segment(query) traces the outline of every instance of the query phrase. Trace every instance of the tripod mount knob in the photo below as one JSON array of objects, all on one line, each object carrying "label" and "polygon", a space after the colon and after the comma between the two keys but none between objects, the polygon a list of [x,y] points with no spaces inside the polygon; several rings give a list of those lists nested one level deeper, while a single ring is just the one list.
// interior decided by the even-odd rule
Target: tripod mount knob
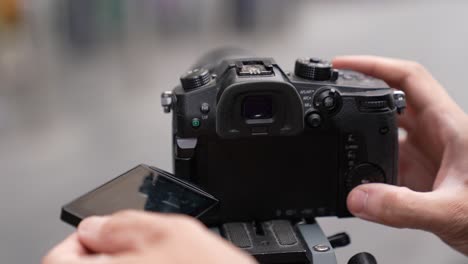
[{"label": "tripod mount knob", "polygon": [[353,256],[348,262],[348,264],[377,264],[377,261],[373,255],[369,253],[365,252],[361,252]]}]

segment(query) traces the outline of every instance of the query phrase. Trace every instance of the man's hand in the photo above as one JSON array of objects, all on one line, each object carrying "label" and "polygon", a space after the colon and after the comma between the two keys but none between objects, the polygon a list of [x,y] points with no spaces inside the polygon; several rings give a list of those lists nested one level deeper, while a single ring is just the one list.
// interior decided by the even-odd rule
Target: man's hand
[{"label": "man's hand", "polygon": [[367,184],[356,187],[349,195],[347,202],[349,210],[357,217],[395,227],[423,229],[434,233],[454,248],[468,256],[468,117],[449,96],[441,85],[420,65],[414,62],[368,56],[346,56],[333,59],[333,65],[337,68],[350,69],[382,79],[391,86],[402,90],[406,93],[408,106],[405,114],[399,117],[399,126],[407,131],[407,136],[400,140],[400,151],[399,184],[407,187],[399,187],[382,184]]},{"label": "man's hand", "polygon": [[103,255],[91,255],[87,249],[81,244],[76,233],[74,233],[52,249],[44,258],[42,262],[44,264],[60,264],[64,263],[69,264],[75,264],[82,263],[84,264],[105,263],[107,256]]},{"label": "man's hand", "polygon": [[76,263],[89,264],[109,264],[128,263],[151,264],[155,263],[174,264],[199,263],[214,264],[224,263],[231,264],[252,264],[256,262],[252,258],[240,250],[209,231],[193,218],[182,216],[130,211],[123,211],[108,217],[91,217],[84,220],[79,226],[76,234],[71,236],[51,251],[44,259],[43,264],[59,264],[63,263],[72,264]]}]

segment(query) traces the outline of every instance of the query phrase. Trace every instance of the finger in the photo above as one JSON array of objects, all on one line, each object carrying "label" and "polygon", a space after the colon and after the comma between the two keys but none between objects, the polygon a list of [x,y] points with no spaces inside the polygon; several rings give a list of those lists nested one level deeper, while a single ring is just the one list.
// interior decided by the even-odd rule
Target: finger
[{"label": "finger", "polygon": [[408,138],[401,138],[399,141],[399,157],[398,184],[410,188],[411,190],[423,192],[431,191],[433,188],[434,181],[437,174],[438,168],[432,164],[428,157],[417,148],[411,144]]},{"label": "finger", "polygon": [[441,202],[436,199],[434,193],[422,193],[413,191],[405,187],[400,187],[383,184],[365,184],[357,187],[348,195],[347,203],[349,211],[356,216],[367,220],[386,225],[401,228],[414,228],[432,231],[444,225],[444,220],[448,217],[444,213],[445,210]]},{"label": "finger", "polygon": [[191,228],[201,226],[195,223],[195,220],[191,220],[187,217],[157,214],[155,213],[148,213],[133,211],[124,211],[108,217],[91,217],[82,221],[78,227],[79,239],[86,247],[95,252],[112,254],[137,250],[145,248],[148,245],[166,239],[168,235],[174,232],[173,230],[177,228],[183,229],[187,227]]},{"label": "finger", "polygon": [[87,250],[79,241],[77,233],[73,233],[62,242],[53,248],[43,259],[42,263],[45,264],[70,263],[68,264],[77,263],[100,263],[105,264],[107,257],[105,256],[93,255],[89,255]]},{"label": "finger", "polygon": [[398,142],[399,140],[398,152],[399,150],[398,159],[398,185],[406,186],[403,182],[402,175],[406,175],[409,169],[409,167],[411,163],[410,157],[408,157],[407,152],[404,150],[408,147],[405,146],[408,144],[407,139],[406,137],[399,137]]},{"label": "finger", "polygon": [[430,73],[417,63],[409,61],[371,56],[344,56],[333,59],[333,65],[337,68],[344,68],[354,70],[383,80],[393,87],[401,89],[406,93],[409,104],[413,107],[415,111],[419,111],[423,108],[431,104],[445,101],[449,98],[445,91],[436,80],[432,77]]},{"label": "finger", "polygon": [[[111,263],[108,264],[143,264],[147,263],[156,264],[162,264],[179,263],[169,256],[165,255],[166,254],[161,254],[161,252],[156,251],[151,253],[147,252],[143,253],[127,254],[120,254],[116,256],[113,258]],[[98,264],[102,264],[100,263],[95,263]],[[194,263],[196,262],[191,262]]]},{"label": "finger", "polygon": [[77,230],[80,241],[90,250],[97,253],[112,253],[130,251],[138,248],[140,243],[138,236],[142,236],[144,233],[145,223],[140,219],[137,221],[134,215],[123,216],[122,214],[116,214],[112,216],[95,216],[84,219],[79,225]]},{"label": "finger", "polygon": [[66,255],[72,257],[76,257],[84,255],[86,255],[87,251],[86,250],[79,241],[76,233],[74,233],[69,236],[63,241],[52,249],[49,253],[49,255]]},{"label": "finger", "polygon": [[412,105],[408,105],[404,111],[404,113],[400,115],[397,115],[398,128],[399,127],[404,128],[405,130],[409,132],[414,130],[415,124],[414,119],[415,121],[415,114],[411,106]]}]

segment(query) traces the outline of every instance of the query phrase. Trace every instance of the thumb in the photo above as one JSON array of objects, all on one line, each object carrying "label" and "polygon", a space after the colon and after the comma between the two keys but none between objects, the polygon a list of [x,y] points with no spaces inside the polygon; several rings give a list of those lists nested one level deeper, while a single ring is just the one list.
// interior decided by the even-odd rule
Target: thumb
[{"label": "thumb", "polygon": [[81,243],[88,249],[96,253],[112,254],[135,251],[144,249],[156,243],[161,243],[169,239],[180,237],[180,234],[186,234],[205,230],[201,224],[193,218],[179,215],[161,214],[136,211],[122,211],[116,213],[111,216],[99,217],[90,217],[82,221],[78,227],[77,233]]},{"label": "thumb", "polygon": [[383,184],[363,184],[353,189],[348,196],[347,201],[347,205],[350,212],[357,217],[374,222],[394,227],[403,228],[410,228],[421,229],[434,232],[440,227],[444,227],[444,220],[447,216],[444,213],[445,209],[438,198],[437,200],[434,193],[425,193],[413,191],[405,187],[401,187]]},{"label": "thumb", "polygon": [[81,243],[88,249],[96,253],[118,253],[140,249],[145,246],[153,240],[162,238],[168,226],[168,220],[163,216],[131,211],[122,211],[111,216],[97,217],[97,216],[86,218],[79,224],[77,232]]}]

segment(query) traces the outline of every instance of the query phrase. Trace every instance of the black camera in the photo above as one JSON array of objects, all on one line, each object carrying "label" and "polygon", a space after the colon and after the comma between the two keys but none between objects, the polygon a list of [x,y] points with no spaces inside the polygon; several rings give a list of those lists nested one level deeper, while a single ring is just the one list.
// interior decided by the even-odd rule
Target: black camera
[{"label": "black camera", "polygon": [[[181,77],[181,86],[162,94],[162,104],[166,112],[173,111],[173,135],[174,175],[155,167],[140,165],[62,207],[61,219],[75,226],[84,218],[93,215],[103,215],[126,209],[187,214],[196,217],[218,234],[255,257],[261,263],[324,263],[337,264],[333,249],[350,244],[350,239],[344,232],[327,238],[313,218],[320,216],[349,216],[345,200],[350,190],[360,184],[372,182],[396,183],[398,152],[398,132],[396,117],[406,106],[404,93],[390,88],[385,82],[353,71],[335,70],[329,62],[314,58],[301,58],[296,61],[294,73],[285,72],[273,59],[249,56],[238,50],[228,49],[215,51],[207,55]],[[354,256],[348,263],[377,263],[373,256],[364,252]]]},{"label": "black camera", "polygon": [[398,137],[397,116],[405,107],[405,96],[403,92],[392,89],[384,81],[351,71],[334,69],[330,62],[315,58],[301,58],[296,60],[294,72],[284,71],[272,58],[254,57],[236,50],[223,50],[213,52],[205,56],[180,78],[181,84],[172,91],[164,92],[161,99],[165,112],[173,111],[173,142],[174,170],[176,177],[195,183],[220,201],[219,206],[201,217],[208,225],[228,222],[277,219],[299,220],[332,215],[342,217],[350,215],[346,207],[346,196],[352,188],[363,183],[378,182],[396,184],[398,155]]}]

